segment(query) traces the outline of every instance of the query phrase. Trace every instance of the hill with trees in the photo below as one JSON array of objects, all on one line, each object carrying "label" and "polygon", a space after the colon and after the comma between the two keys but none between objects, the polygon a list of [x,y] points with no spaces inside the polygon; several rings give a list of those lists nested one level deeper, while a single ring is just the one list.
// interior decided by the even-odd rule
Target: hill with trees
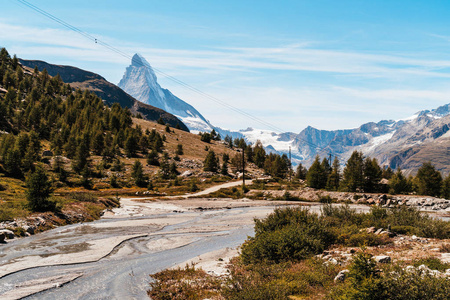
[{"label": "hill with trees", "polygon": [[185,124],[175,116],[159,108],[138,101],[117,86],[109,82],[100,75],[71,66],[65,66],[50,64],[46,62],[35,60],[27,60],[19,59],[19,62],[25,67],[33,69],[37,67],[39,71],[46,70],[50,76],[54,76],[59,75],[62,81],[70,84],[72,88],[86,89],[93,92],[109,105],[116,103],[120,104],[121,107],[130,109],[133,114],[140,115],[146,120],[155,121],[162,119],[166,123],[173,127],[177,127],[185,131],[189,131]]}]

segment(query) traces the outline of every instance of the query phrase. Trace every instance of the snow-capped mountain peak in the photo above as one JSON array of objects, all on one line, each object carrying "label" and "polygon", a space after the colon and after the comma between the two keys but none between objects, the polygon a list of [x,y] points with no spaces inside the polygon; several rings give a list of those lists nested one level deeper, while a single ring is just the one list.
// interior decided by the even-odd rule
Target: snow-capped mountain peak
[{"label": "snow-capped mountain peak", "polygon": [[157,81],[157,77],[153,69],[146,59],[141,54],[135,54],[132,59],[131,64],[126,70],[123,77],[119,83],[118,86],[133,97],[142,102],[155,106],[175,115],[183,121],[191,131],[211,131],[213,127],[194,107],[174,95],[168,90],[161,87]]}]

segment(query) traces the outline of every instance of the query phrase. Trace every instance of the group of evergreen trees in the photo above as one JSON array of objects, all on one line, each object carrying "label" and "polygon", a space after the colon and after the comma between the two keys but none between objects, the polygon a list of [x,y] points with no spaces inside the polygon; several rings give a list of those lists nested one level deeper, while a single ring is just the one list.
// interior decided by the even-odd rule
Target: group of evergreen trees
[{"label": "group of evergreen trees", "polygon": [[132,123],[131,114],[128,109],[123,109],[116,103],[109,109],[99,97],[88,91],[74,90],[68,85],[63,83],[60,76],[50,77],[46,71],[39,72],[36,67],[33,73],[25,71],[17,62],[17,58],[11,58],[4,48],[0,51],[0,81],[3,88],[7,90],[4,96],[0,94],[0,130],[9,134],[2,135],[0,149],[1,160],[8,175],[21,179],[25,173],[33,169],[35,162],[39,161],[41,148],[41,140],[49,141],[51,148],[56,155],[64,155],[73,160],[73,170],[80,174],[88,164],[91,151],[112,160],[118,154],[118,149],[123,148],[128,156],[134,156],[138,150],[142,150],[148,146],[148,136],[143,135],[142,131],[131,127]]},{"label": "group of evergreen trees", "polygon": [[[274,177],[284,178],[289,174],[290,166],[290,162],[286,154],[281,155],[274,153],[267,154],[261,142],[257,141],[255,145],[247,144],[243,138],[233,138],[227,135],[224,139],[225,145],[232,149],[237,149],[244,152],[244,162],[242,156],[242,152],[236,154],[230,159],[229,155],[224,155],[223,159],[222,168],[220,168],[220,164],[219,157],[210,149],[204,163],[204,170],[214,172],[220,172],[225,175],[228,173],[228,169],[229,163],[235,171],[242,172],[243,168],[243,164],[253,163],[258,167],[264,169],[266,173]],[[214,131],[207,135],[212,136],[216,136]],[[202,134],[203,137],[206,134]]]},{"label": "group of evergreen trees", "polygon": [[[321,162],[319,156],[316,157],[313,163],[307,171],[302,164],[298,164],[296,175],[297,179],[304,179],[310,187],[318,189],[325,189],[333,191],[366,192],[389,192],[393,194],[399,194],[416,193],[421,195],[442,196],[446,198],[450,198],[450,176],[443,179],[441,173],[429,162],[424,163],[419,169],[416,176],[405,177],[400,169],[395,172],[389,167],[385,168],[381,168],[375,158],[365,157],[360,151],[354,151],[346,163],[342,173],[340,167],[340,162],[336,156],[331,166],[328,159],[324,158]],[[381,184],[383,178],[389,180],[389,184]]]},{"label": "group of evergreen trees", "polygon": [[[153,130],[144,132],[140,127],[132,128],[132,115],[130,111],[116,103],[109,107],[104,104],[101,98],[86,90],[73,89],[62,81],[59,75],[51,77],[45,69],[40,73],[36,67],[32,73],[22,67],[15,56],[11,58],[6,49],[2,48],[0,54],[0,171],[11,177],[22,179],[26,178],[43,179],[47,169],[41,167],[43,144],[50,148],[55,156],[51,170],[58,176],[54,178],[64,183],[71,171],[75,175],[81,175],[81,184],[86,187],[90,187],[90,179],[93,175],[92,155],[102,156],[101,168],[110,168],[116,171],[124,171],[119,158],[124,155],[130,157],[147,156],[149,162],[154,165],[159,165],[159,156],[164,146],[165,136]],[[138,186],[144,185],[139,166],[134,167],[132,177]],[[61,156],[71,159],[71,169],[67,170]],[[173,174],[175,168],[169,164],[169,174]],[[117,178],[111,178],[112,183],[117,184]],[[39,186],[32,183],[28,186]],[[37,203],[43,203],[40,199]]]}]

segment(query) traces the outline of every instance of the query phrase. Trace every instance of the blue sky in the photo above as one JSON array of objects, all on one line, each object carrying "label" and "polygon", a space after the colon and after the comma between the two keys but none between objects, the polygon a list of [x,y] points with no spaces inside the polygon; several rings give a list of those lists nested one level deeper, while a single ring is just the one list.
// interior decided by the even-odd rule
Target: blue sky
[{"label": "blue sky", "polygon": [[[222,101],[240,109],[285,131],[299,132],[308,125],[322,129],[355,128],[365,122],[408,117],[421,109],[430,109],[450,102],[450,1],[300,1],[155,1],[151,0],[143,1],[45,1],[28,0],[29,2],[130,55],[139,52],[155,67]],[[98,73],[115,84],[119,82],[129,61],[31,10],[14,0],[3,0],[0,17],[0,46],[6,47],[10,53],[26,59],[40,59],[51,63],[72,65]],[[195,107],[215,125],[233,129],[252,127],[270,129],[259,123],[235,113],[159,75],[160,84]]]}]

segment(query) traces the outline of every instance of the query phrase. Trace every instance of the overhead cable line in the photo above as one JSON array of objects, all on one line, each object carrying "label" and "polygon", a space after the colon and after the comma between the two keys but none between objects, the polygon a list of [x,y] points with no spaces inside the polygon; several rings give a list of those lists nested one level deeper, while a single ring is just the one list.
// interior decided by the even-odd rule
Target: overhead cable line
[{"label": "overhead cable line", "polygon": [[[156,72],[187,89],[192,91],[208,99],[229,109],[278,132],[282,133],[286,131],[270,123],[248,113],[240,109],[194,87],[156,68],[150,67]],[[38,13],[48,18],[73,31],[121,56],[130,60],[132,60],[132,56],[113,46],[70,24],[66,22],[46,11],[36,6],[25,0],[15,0]],[[319,151],[318,153],[325,152],[327,148],[321,147],[313,143],[302,138],[298,138],[298,139]],[[149,67],[140,61],[134,61],[147,69]],[[339,157],[338,155],[334,154],[334,156]]]}]

